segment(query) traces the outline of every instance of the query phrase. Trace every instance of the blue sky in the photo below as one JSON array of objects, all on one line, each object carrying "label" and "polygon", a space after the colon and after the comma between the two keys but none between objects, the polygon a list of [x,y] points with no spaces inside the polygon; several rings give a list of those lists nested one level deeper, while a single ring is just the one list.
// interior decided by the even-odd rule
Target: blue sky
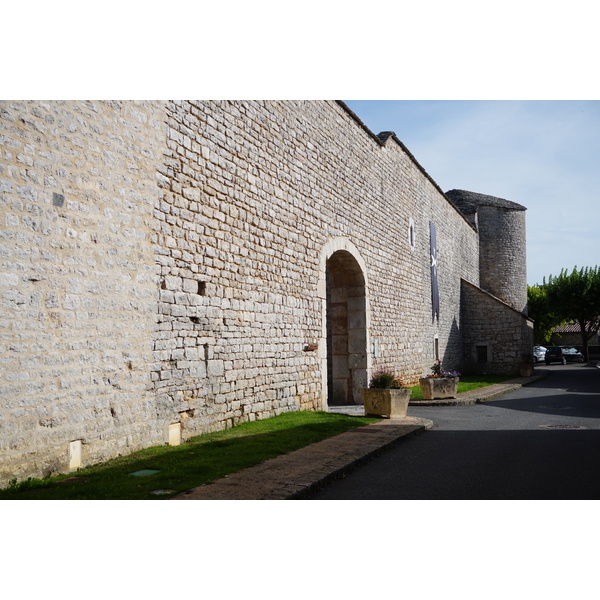
[{"label": "blue sky", "polygon": [[444,192],[456,188],[490,195],[517,202],[527,208],[527,240],[528,284],[541,283],[544,276],[558,275],[561,269],[600,265],[600,101],[552,100],[499,101],[441,100],[422,101],[414,100],[399,101],[389,100],[346,101],[344,101],[374,133],[393,131]]}]

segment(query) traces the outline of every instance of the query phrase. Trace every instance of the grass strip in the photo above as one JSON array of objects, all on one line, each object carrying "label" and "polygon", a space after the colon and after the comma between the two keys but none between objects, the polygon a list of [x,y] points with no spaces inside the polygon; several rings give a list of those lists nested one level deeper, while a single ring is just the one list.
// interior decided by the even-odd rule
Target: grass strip
[{"label": "grass strip", "polygon": [[[268,419],[244,423],[227,430],[202,435],[191,439],[179,446],[156,446],[67,474],[44,479],[30,479],[0,491],[0,499],[29,500],[97,500],[110,499],[129,500],[164,499],[269,459],[355,428],[376,422],[381,419],[320,412],[302,411],[282,414]],[[133,476],[132,472],[145,471],[158,471],[149,475]],[[151,492],[168,491],[157,495]]]},{"label": "grass strip", "polygon": [[[503,382],[514,378],[514,375],[462,375],[459,380],[457,393],[461,393]],[[411,400],[422,400],[423,398],[420,385],[412,387]]]}]

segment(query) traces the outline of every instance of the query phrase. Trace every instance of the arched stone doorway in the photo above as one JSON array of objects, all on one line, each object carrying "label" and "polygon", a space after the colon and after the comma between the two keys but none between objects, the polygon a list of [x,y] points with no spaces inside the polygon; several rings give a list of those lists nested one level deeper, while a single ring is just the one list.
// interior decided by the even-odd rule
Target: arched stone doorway
[{"label": "arched stone doorway", "polygon": [[322,255],[323,286],[324,334],[321,346],[325,351],[322,362],[325,406],[334,405],[362,404],[360,389],[367,386],[370,357],[368,350],[368,306],[366,272],[364,262],[351,242],[344,238],[338,238],[329,242]]}]

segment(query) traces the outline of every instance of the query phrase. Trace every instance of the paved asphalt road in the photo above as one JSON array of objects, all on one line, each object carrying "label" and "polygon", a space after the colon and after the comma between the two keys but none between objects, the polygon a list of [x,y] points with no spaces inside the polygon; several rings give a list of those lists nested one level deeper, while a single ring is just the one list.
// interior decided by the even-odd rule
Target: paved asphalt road
[{"label": "paved asphalt road", "polygon": [[362,467],[314,494],[310,499],[454,499],[458,500],[509,499],[554,500],[600,499],[600,369],[590,365],[570,364],[544,367],[553,373],[547,378],[483,404],[448,407],[409,407],[408,415],[429,418],[435,423],[433,428],[382,454]]}]

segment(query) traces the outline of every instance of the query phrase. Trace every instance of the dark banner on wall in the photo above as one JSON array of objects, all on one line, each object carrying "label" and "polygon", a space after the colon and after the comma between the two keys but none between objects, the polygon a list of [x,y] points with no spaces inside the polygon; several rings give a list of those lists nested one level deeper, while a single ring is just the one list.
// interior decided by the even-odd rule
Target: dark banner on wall
[{"label": "dark banner on wall", "polygon": [[437,250],[436,231],[436,227],[434,223],[430,221],[430,247],[431,269],[431,279],[432,301],[432,320],[439,319],[439,293],[437,273]]}]

